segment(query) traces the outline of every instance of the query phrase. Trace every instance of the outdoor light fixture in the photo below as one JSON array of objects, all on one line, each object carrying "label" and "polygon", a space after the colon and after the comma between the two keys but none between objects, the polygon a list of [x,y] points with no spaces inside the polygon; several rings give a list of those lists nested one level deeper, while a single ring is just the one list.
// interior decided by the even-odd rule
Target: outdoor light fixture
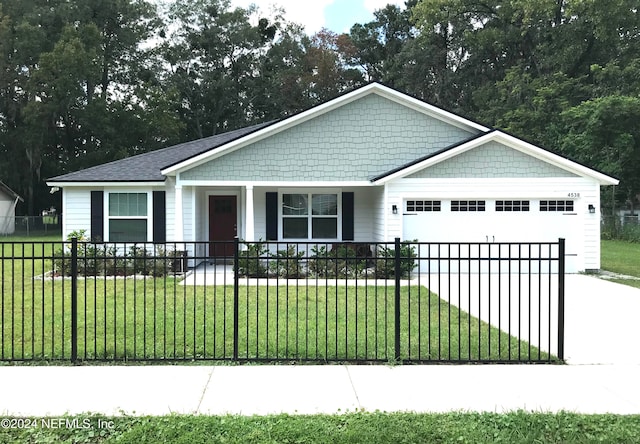
[{"label": "outdoor light fixture", "polygon": [[588,207],[589,213],[591,213],[591,214],[595,213],[595,206],[591,204],[589,204]]},{"label": "outdoor light fixture", "polygon": [[397,205],[393,204],[395,205],[392,205],[392,212],[394,215],[398,214],[398,210]]}]

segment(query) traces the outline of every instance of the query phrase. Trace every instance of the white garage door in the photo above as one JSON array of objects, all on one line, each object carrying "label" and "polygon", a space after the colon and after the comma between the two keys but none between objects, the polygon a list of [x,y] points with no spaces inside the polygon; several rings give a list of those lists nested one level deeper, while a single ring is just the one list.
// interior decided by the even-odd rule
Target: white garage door
[{"label": "white garage door", "polygon": [[[514,200],[510,199],[454,200],[409,199],[404,202],[403,223],[403,240],[417,239],[421,242],[462,242],[485,243],[519,242],[557,242],[558,238],[566,238],[566,272],[577,272],[580,268],[583,233],[581,222],[575,210],[575,202],[571,200],[537,199]],[[529,251],[512,251],[511,253],[528,257]],[[500,252],[501,256],[509,254],[506,247]],[[497,246],[491,250],[491,256],[498,253]],[[482,247],[487,249],[481,253],[487,256],[490,247]],[[442,262],[436,265],[441,271],[444,266]],[[423,272],[425,263],[420,265]],[[449,262],[447,269],[453,268]],[[427,254],[421,250],[421,255]]]}]

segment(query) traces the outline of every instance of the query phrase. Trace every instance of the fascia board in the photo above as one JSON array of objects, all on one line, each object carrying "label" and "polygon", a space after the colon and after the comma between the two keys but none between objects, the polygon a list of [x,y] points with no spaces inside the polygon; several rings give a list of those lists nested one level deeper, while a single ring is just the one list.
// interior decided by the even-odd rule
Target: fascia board
[{"label": "fascia board", "polygon": [[106,182],[102,181],[100,182],[46,182],[46,186],[64,188],[73,187],[161,187],[167,184],[163,181],[132,182],[124,182],[112,181]]}]

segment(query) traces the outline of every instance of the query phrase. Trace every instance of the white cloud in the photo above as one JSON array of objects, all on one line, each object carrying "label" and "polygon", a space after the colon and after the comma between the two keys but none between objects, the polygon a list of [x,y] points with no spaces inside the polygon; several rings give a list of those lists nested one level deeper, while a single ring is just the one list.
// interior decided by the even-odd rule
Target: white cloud
[{"label": "white cloud", "polygon": [[405,5],[405,0],[364,0],[364,4],[365,8],[371,12],[374,12],[375,10],[382,9],[388,4],[393,4],[398,6],[404,9]]},{"label": "white cloud", "polygon": [[310,35],[320,30],[326,23],[324,11],[326,7],[334,2],[334,0],[315,0],[311,1],[295,0],[271,0],[267,1],[251,0],[231,0],[232,6],[248,7],[251,3],[257,5],[263,13],[267,14],[271,10],[273,5],[281,7],[285,10],[285,18],[289,21],[303,25],[307,34]]}]

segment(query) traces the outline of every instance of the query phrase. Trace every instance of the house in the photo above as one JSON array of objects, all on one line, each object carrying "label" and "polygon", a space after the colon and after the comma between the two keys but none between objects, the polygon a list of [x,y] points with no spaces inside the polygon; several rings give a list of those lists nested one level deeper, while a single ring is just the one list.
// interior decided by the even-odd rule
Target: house
[{"label": "house", "polygon": [[0,235],[14,234],[15,228],[15,210],[18,202],[23,202],[22,198],[5,184],[0,180]]},{"label": "house", "polygon": [[373,83],[294,116],[158,150],[49,179],[47,184],[63,189],[63,237],[74,230],[87,229],[92,238],[111,242],[134,241],[209,241],[229,239],[295,241],[390,241],[397,237],[425,241],[499,242],[556,241],[560,236],[567,239],[568,271],[600,268],[600,186],[618,184],[616,179],[516,138],[438,108],[379,84]]}]

